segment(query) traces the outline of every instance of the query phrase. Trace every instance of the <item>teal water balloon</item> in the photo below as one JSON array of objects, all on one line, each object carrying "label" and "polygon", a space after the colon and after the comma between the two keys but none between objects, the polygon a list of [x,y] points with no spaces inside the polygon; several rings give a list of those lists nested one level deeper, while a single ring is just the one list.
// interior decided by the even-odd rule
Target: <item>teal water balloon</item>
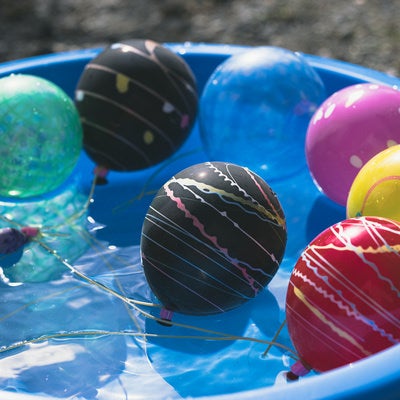
[{"label": "teal water balloon", "polygon": [[207,82],[200,100],[199,120],[202,139],[207,153],[211,160],[227,161],[248,167],[256,173],[270,181],[290,175],[306,165],[304,153],[304,144],[307,127],[311,116],[326,97],[324,84],[318,74],[302,55],[283,48],[268,46],[260,46],[233,55],[217,67]]},{"label": "teal water balloon", "polygon": [[72,172],[76,164],[82,148],[82,130],[78,113],[72,100],[60,87],[45,79],[33,75],[15,74],[0,79],[0,196],[15,198],[26,198],[40,195],[53,191],[65,182]]}]

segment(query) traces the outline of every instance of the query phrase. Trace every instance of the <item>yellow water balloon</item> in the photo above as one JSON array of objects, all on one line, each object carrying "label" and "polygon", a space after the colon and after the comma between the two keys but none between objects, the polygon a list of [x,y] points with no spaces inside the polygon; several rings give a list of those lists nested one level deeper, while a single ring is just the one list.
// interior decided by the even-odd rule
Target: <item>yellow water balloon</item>
[{"label": "yellow water balloon", "polygon": [[347,201],[347,214],[348,218],[360,216],[380,216],[400,221],[400,145],[395,145],[379,153],[367,162],[359,172],[354,180],[349,193]]}]

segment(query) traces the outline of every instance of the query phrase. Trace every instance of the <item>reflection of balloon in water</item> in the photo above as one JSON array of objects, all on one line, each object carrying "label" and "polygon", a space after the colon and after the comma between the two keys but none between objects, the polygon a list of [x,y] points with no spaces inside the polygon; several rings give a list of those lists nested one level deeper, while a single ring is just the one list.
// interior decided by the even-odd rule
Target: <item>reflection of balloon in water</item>
[{"label": "reflection of balloon in water", "polygon": [[[52,255],[38,244],[36,238],[72,262],[88,248],[89,244],[84,238],[88,236],[87,230],[89,226],[86,220],[88,197],[79,190],[79,186],[76,179],[61,192],[52,197],[40,199],[12,202],[0,202],[0,267],[4,270],[1,279],[11,282],[42,282],[58,278],[66,271],[64,266]],[[11,241],[9,251],[18,251],[18,244],[23,245],[21,257],[16,259],[9,265],[9,256],[6,260],[3,255],[7,254],[7,242]],[[7,234],[10,229],[12,234]]]},{"label": "reflection of balloon in water", "polygon": [[286,243],[286,230],[284,214],[278,199],[267,183],[248,169],[232,164],[221,162],[209,162],[188,167],[167,181],[155,197],[146,215],[142,231],[141,246],[143,266],[149,285],[166,309],[189,314],[209,314],[227,311],[236,307],[254,297],[272,278],[276,272],[282,259]]},{"label": "reflection of balloon in water", "polygon": [[102,168],[122,171],[130,171],[149,167],[167,158],[180,147],[187,137],[195,120],[197,108],[197,97],[195,77],[187,64],[182,58],[165,47],[150,40],[136,40],[114,44],[104,50],[87,65],[78,83],[76,91],[76,104],[81,116],[84,133],[84,147],[89,156]]},{"label": "reflection of balloon in water", "polygon": [[[26,228],[22,227],[20,230],[15,228],[11,228],[7,227],[9,228],[4,228],[0,229],[0,254],[2,255],[6,254],[10,254],[18,250],[23,246],[29,242],[30,238],[35,236],[38,234],[38,230],[34,229],[29,229],[28,233],[26,232]],[[32,230],[33,235],[28,234]]]},{"label": "reflection of balloon in water", "polygon": [[389,218],[400,221],[400,145],[396,145],[384,150],[376,155],[363,166],[357,175],[351,186],[347,202],[347,213],[348,217],[364,216],[371,215]]},{"label": "reflection of balloon in water", "polygon": [[347,197],[352,183],[360,169],[368,160],[381,151],[400,142],[400,91],[388,86],[367,83],[350,86],[336,92],[325,101],[313,116],[308,129],[306,139],[306,155],[311,174],[319,187],[330,199],[342,205],[346,205]]},{"label": "reflection of balloon in water", "polygon": [[44,194],[57,188],[68,178],[76,164],[82,148],[82,130],[78,113],[72,101],[62,89],[45,79],[29,75],[11,75],[0,80],[0,157],[1,161],[0,172],[0,196],[24,198]]},{"label": "reflection of balloon in water", "polygon": [[205,87],[200,101],[199,118],[201,133],[209,158],[243,165],[269,180],[289,175],[305,166],[304,149],[304,140],[308,123],[315,110],[325,98],[325,90],[322,81],[317,73],[300,54],[282,48],[262,46],[247,50],[232,56],[219,66],[210,77]]},{"label": "reflection of balloon in water", "polygon": [[290,277],[286,302],[287,323],[290,336],[301,360],[312,369],[322,372],[354,362],[400,342],[400,273],[399,264],[400,226],[398,222],[378,217],[363,217],[342,221],[325,230],[310,243],[299,259]]}]

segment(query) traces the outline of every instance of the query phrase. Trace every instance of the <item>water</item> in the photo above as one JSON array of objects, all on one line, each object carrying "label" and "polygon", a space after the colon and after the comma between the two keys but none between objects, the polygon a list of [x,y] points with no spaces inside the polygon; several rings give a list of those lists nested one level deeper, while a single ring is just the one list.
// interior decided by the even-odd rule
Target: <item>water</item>
[{"label": "water", "polygon": [[[97,187],[87,212],[83,212],[90,187],[90,173],[79,174],[66,189],[54,197],[27,204],[2,204],[3,214],[19,222],[45,225],[47,234],[28,245],[8,265],[3,258],[0,306],[0,390],[55,398],[78,399],[119,399],[123,398],[152,399],[176,399],[241,391],[274,385],[279,374],[288,369],[294,358],[288,349],[292,349],[286,328],[282,330],[274,347],[263,357],[265,350],[284,320],[286,286],[293,266],[306,237],[314,233],[306,228],[310,218],[299,218],[304,210],[298,205],[313,202],[317,192],[311,181],[309,191],[304,184],[300,195],[293,182],[285,182],[274,187],[281,199],[288,218],[289,243],[281,268],[267,288],[253,300],[233,311],[204,317],[175,314],[173,320],[178,326],[166,327],[157,322],[160,309],[146,282],[141,266],[139,244],[142,221],[155,191],[171,174],[171,163],[169,172],[164,166],[131,181],[132,176],[110,174],[110,184]],[[42,271],[31,280],[29,267]],[[57,249],[58,256],[51,255],[47,249]],[[172,168],[178,170],[186,166],[179,163]],[[153,306],[139,304],[128,299],[140,301]],[[309,176],[305,170],[301,179]],[[25,273],[13,274],[16,269]],[[188,162],[181,155],[179,161]]]},{"label": "water", "polygon": [[[287,351],[274,346],[265,358],[261,357],[268,345],[244,340],[202,340],[204,336],[216,339],[217,335],[177,326],[165,327],[106,292],[88,283],[67,270],[60,278],[47,282],[24,283],[18,286],[2,286],[0,332],[2,339],[0,367],[0,389],[5,390],[39,394],[57,398],[98,399],[129,398],[176,398],[224,393],[273,385],[278,372],[288,368]],[[130,298],[151,302],[156,300],[150,292],[142,272],[138,245],[117,248],[91,238],[91,247],[75,264],[75,268],[104,285]],[[239,309],[223,314],[200,318],[176,315],[173,322],[225,333],[231,335],[270,340],[283,320],[282,306],[270,290],[266,290],[257,298]],[[283,345],[290,346],[290,341],[285,331],[277,340]],[[160,309],[140,306],[156,318]],[[277,291],[283,288],[273,287]]]},{"label": "water", "polygon": [[[1,260],[2,272],[0,307],[0,390],[46,397],[70,399],[177,399],[221,394],[285,384],[282,375],[294,361],[290,339],[285,326],[276,343],[263,358],[264,352],[285,319],[285,296],[290,273],[301,251],[314,236],[331,224],[344,218],[344,210],[319,193],[305,166],[292,177],[276,182],[272,187],[279,197],[287,219],[288,241],[283,261],[278,272],[265,290],[253,300],[233,311],[205,317],[174,314],[173,322],[184,326],[165,327],[157,322],[161,307],[142,305],[126,299],[133,299],[150,304],[158,303],[145,281],[140,260],[140,232],[146,211],[159,187],[174,174],[190,165],[205,160],[205,155],[191,144],[175,158],[148,171],[129,174],[109,173],[109,184],[97,187],[87,212],[83,212],[91,185],[93,167],[85,157],[79,162],[76,178],[56,196],[31,203],[2,204],[2,214],[24,224],[40,224],[48,226],[39,242],[57,250],[58,257],[51,254],[40,243],[32,242],[12,260]],[[29,268],[40,271],[39,279],[32,279]],[[85,277],[89,277],[95,281],[90,283]],[[23,272],[13,275],[16,269]]]}]

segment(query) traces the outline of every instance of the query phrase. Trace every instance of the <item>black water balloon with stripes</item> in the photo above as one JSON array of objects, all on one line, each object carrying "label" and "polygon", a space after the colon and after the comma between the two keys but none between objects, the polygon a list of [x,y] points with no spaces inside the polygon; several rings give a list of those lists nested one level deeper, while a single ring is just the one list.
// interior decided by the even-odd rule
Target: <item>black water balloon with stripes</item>
[{"label": "black water balloon with stripes", "polygon": [[75,102],[80,115],[84,134],[84,149],[92,160],[99,166],[108,170],[129,171],[143,169],[159,163],[178,150],[190,133],[196,116],[198,100],[195,78],[190,68],[183,58],[160,44],[150,40],[135,40],[127,42],[116,43],[106,48],[87,64],[76,87]]},{"label": "black water balloon with stripes", "polygon": [[192,166],[180,172],[163,185],[153,200],[146,215],[142,229],[141,244],[142,263],[149,286],[167,310],[175,311],[187,314],[202,315],[224,312],[239,306],[257,295],[270,281],[277,271],[282,260],[286,246],[287,236],[284,212],[276,195],[265,181],[247,168],[224,162],[208,162]]}]

